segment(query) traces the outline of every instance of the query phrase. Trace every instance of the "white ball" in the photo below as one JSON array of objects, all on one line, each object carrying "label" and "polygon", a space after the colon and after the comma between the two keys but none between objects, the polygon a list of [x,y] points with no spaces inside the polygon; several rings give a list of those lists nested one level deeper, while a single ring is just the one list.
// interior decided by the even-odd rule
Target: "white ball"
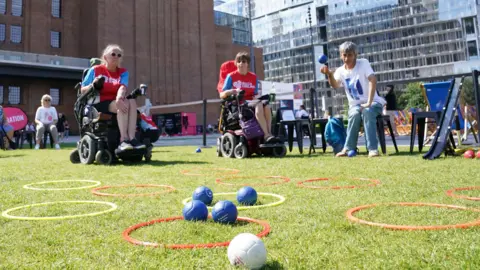
[{"label": "white ball", "polygon": [[259,269],[266,264],[267,256],[267,252],[263,242],[260,238],[253,234],[249,233],[241,233],[233,238],[228,247],[227,254],[229,260],[232,265],[237,266],[241,266],[245,267],[249,269]]}]

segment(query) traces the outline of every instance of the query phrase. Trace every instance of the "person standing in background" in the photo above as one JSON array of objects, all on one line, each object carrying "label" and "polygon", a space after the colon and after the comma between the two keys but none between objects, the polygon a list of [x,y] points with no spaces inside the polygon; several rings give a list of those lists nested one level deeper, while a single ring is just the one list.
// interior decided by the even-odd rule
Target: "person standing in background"
[{"label": "person standing in background", "polygon": [[69,124],[67,119],[65,117],[64,126],[64,130],[65,128],[64,134],[64,138],[67,139],[68,139],[69,135],[69,128],[70,130]]},{"label": "person standing in background", "polygon": [[64,126],[65,116],[64,117],[63,113],[59,113],[58,118],[58,122],[56,124],[58,134],[59,138],[59,142],[62,143],[64,138],[64,130],[65,130]]},{"label": "person standing in background", "polygon": [[387,89],[387,93],[385,97],[386,103],[383,113],[385,115],[389,115],[392,126],[395,136],[399,136],[396,125],[395,120],[395,111],[398,111],[396,97],[394,90],[394,86],[392,85],[387,85],[386,88]]}]

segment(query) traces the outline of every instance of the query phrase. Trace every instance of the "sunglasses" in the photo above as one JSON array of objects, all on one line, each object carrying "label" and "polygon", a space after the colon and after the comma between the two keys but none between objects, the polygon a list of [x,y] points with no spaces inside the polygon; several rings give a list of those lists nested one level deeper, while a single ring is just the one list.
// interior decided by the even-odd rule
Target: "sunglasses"
[{"label": "sunglasses", "polygon": [[50,99],[45,99],[44,101],[48,102],[52,101]]},{"label": "sunglasses", "polygon": [[113,53],[111,53],[112,58],[113,57],[117,57],[116,56],[119,58],[123,57],[122,56],[122,54],[118,53],[119,54]]}]

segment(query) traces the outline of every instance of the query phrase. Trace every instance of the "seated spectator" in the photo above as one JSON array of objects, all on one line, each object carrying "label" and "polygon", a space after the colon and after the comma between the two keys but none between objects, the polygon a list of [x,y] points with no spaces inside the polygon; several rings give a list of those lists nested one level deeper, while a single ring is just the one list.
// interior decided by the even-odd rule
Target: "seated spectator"
[{"label": "seated spectator", "polygon": [[300,109],[295,113],[295,118],[298,119],[307,119],[309,118],[309,114],[308,113],[305,109],[305,106],[304,105],[300,105]]},{"label": "seated spectator", "polygon": [[58,120],[58,116],[55,107],[51,106],[51,100],[52,100],[51,96],[46,94],[42,96],[41,102],[41,106],[37,109],[35,117],[35,123],[37,124],[36,131],[37,129],[36,136],[36,141],[35,150],[38,150],[40,147],[40,143],[46,131],[49,131],[51,135],[51,139],[52,139],[55,145],[55,149],[60,149],[58,142],[58,134],[56,124]]},{"label": "seated spectator", "polygon": [[[300,105],[300,109],[295,113],[295,118],[298,119],[309,119],[309,115],[307,111],[306,110],[304,105]],[[309,128],[309,124],[308,123],[304,123],[302,126],[302,130],[303,130],[305,136],[310,136]]]}]

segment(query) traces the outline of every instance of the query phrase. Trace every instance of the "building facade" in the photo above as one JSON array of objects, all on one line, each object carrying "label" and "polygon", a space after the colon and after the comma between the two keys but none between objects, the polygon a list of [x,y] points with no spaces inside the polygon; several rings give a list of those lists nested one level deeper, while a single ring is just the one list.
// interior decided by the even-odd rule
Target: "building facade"
[{"label": "building facade", "polygon": [[338,56],[338,46],[345,41],[350,40],[359,45],[359,54],[370,61],[379,81],[385,84],[407,82],[413,80],[423,80],[431,77],[448,76],[469,72],[472,67],[479,66],[478,35],[477,5],[475,0],[460,0],[452,1],[446,0],[424,1],[417,0],[403,1],[383,0],[385,1],[362,1],[361,5],[352,6],[346,1],[329,1],[329,18],[328,22],[329,44],[328,50],[332,66],[338,66],[342,64]]},{"label": "building facade", "polygon": [[249,0],[228,0],[224,1],[218,1],[214,7],[215,11],[218,11],[234,15],[248,18],[249,16],[248,4]]},{"label": "building facade", "polygon": [[[73,87],[81,78],[82,71],[88,66],[88,58],[98,57],[105,46],[111,43],[119,44],[124,50],[123,65],[130,73],[129,88],[132,89],[141,83],[149,84],[149,97],[153,106],[217,98],[216,87],[218,77],[219,63],[233,58],[237,51],[249,48],[232,43],[232,28],[227,26],[218,26],[214,24],[213,2],[200,0],[148,0],[126,1],[102,0],[0,0],[0,104],[21,107],[32,120],[41,96],[46,93],[51,93],[59,101],[56,103],[57,111],[65,113],[70,122],[74,121],[72,109],[76,96]],[[218,105],[209,109],[209,119],[212,123],[218,117]],[[193,112],[200,114],[202,109],[192,108]],[[152,110],[152,114],[164,112],[161,110]],[[74,133],[77,125],[71,124]],[[257,51],[261,56],[261,49]]]},{"label": "building facade", "polygon": [[[327,105],[334,114],[342,113],[345,101],[342,89],[329,89],[324,77],[318,74],[319,64],[314,59],[323,53],[328,55],[330,67],[334,68],[342,65],[338,49],[339,45],[346,41],[354,41],[358,46],[360,57],[368,59],[376,73],[379,84],[379,91],[386,84],[404,84],[410,81],[431,81],[469,73],[471,69],[480,67],[479,53],[478,6],[476,0],[365,0],[361,1],[331,0],[301,0],[295,1],[253,0],[252,6],[255,16],[253,20],[253,33],[255,45],[264,48],[265,80],[302,83],[304,89],[313,86],[315,68],[317,82],[316,86],[321,96],[325,96]],[[310,25],[306,23],[309,6],[311,11],[313,46],[310,37]]]}]

